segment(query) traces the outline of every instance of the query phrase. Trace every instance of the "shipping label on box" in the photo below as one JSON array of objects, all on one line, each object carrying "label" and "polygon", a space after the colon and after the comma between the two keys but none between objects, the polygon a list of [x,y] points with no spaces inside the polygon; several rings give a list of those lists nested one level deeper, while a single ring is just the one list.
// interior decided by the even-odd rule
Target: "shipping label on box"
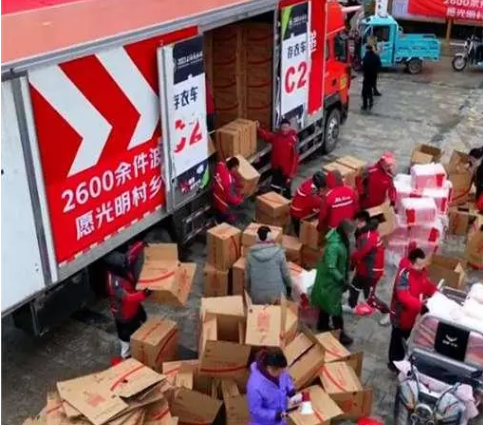
[{"label": "shipping label on box", "polygon": [[177,324],[169,320],[166,320],[159,316],[154,315],[149,317],[147,321],[131,336],[131,353],[132,357],[138,360],[142,363],[159,372],[161,372],[162,363],[165,362],[175,360],[177,354],[178,342],[178,333]]},{"label": "shipping label on box", "polygon": [[[250,223],[244,231],[242,237],[242,245],[247,248],[252,246],[257,243],[257,230],[264,224],[258,223]],[[282,227],[274,226],[268,226],[271,230],[271,234],[273,239],[275,243],[282,243],[283,231]]]},{"label": "shipping label on box", "polygon": [[233,266],[232,271],[232,289],[233,295],[243,295],[245,290],[246,274],[246,261],[245,257],[241,257]]},{"label": "shipping label on box", "polygon": [[313,218],[309,220],[302,220],[300,230],[300,240],[302,245],[310,247],[316,250],[322,245],[322,235],[317,228],[319,222],[317,218]]},{"label": "shipping label on box", "polygon": [[222,297],[228,295],[229,277],[229,271],[219,270],[207,263],[204,268],[203,272],[204,276],[203,287],[203,296],[208,297]]},{"label": "shipping label on box", "polygon": [[256,209],[262,213],[268,216],[276,218],[290,214],[290,207],[291,201],[287,199],[275,192],[268,192],[268,193],[261,195],[256,198]]},{"label": "shipping label on box", "polygon": [[208,230],[207,235],[207,259],[208,263],[220,270],[228,270],[236,261],[241,255],[240,246],[241,248],[241,231],[237,228],[225,223],[223,223]]},{"label": "shipping label on box", "polygon": [[283,235],[282,240],[282,245],[285,251],[287,261],[295,263],[301,265],[301,258],[302,244],[297,237],[287,235]]}]

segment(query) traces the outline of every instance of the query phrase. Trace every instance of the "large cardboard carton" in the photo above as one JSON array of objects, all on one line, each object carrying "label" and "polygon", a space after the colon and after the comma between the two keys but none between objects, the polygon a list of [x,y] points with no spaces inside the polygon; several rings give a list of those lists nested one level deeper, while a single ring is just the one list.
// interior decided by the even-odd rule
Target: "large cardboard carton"
[{"label": "large cardboard carton", "polygon": [[340,164],[353,170],[355,174],[355,178],[367,167],[367,162],[352,156],[348,155],[347,155],[336,160],[336,162]]},{"label": "large cardboard carton", "polygon": [[205,315],[202,326],[200,357],[200,374],[221,378],[225,377],[244,376],[250,354],[250,347],[244,344],[245,338],[245,320],[241,319],[233,325],[227,321],[226,317],[209,314]]},{"label": "large cardboard carton", "polygon": [[428,164],[433,162],[435,163],[440,162],[441,158],[443,155],[443,151],[437,147],[425,144],[419,144],[413,149],[410,166],[417,164]]},{"label": "large cardboard carton", "polygon": [[203,297],[222,297],[228,295],[229,279],[229,270],[219,270],[206,262],[203,272],[204,279],[203,284]]},{"label": "large cardboard carton", "polygon": [[[250,223],[244,231],[242,237],[242,244],[244,248],[249,248],[257,243],[257,232],[260,227],[265,224],[257,223]],[[277,243],[282,244],[283,230],[281,227],[275,226],[270,225],[271,233],[273,240]]]},{"label": "large cardboard carton", "polygon": [[163,363],[169,361],[176,360],[178,344],[178,331],[177,324],[172,321],[163,319],[162,317],[154,315],[149,317],[147,321],[131,336],[131,353],[132,357],[155,370],[161,372]]},{"label": "large cardboard carton", "polygon": [[453,151],[452,155],[449,162],[445,167],[448,175],[447,177],[451,182],[453,187],[450,205],[458,205],[468,202],[469,196],[471,190],[473,177],[468,168],[468,164],[469,156],[465,153],[457,151]]},{"label": "large cardboard carton", "polygon": [[337,405],[319,385],[309,387],[305,390],[310,394],[310,399],[314,413],[310,415],[303,415],[299,409],[289,414],[290,423],[294,425],[330,425],[333,420],[341,416],[343,412],[341,410]]},{"label": "large cardboard carton", "polygon": [[445,285],[455,289],[464,289],[466,282],[466,273],[461,260],[457,258],[434,254],[431,258],[431,262],[428,267],[428,272],[429,276],[433,282],[437,283],[443,278],[445,282]]},{"label": "large cardboard carton", "polygon": [[208,313],[231,317],[232,315],[237,323],[240,318],[245,318],[245,309],[244,305],[243,296],[237,295],[232,296],[213,298],[202,298],[201,301],[200,316],[203,320],[204,315]]},{"label": "large cardboard carton", "polygon": [[476,269],[481,270],[483,269],[483,216],[478,216],[471,228],[469,233],[468,238],[467,244],[465,252],[465,256],[470,266]]},{"label": "large cardboard carton", "polygon": [[240,164],[238,170],[238,174],[240,178],[241,188],[241,193],[246,196],[251,196],[257,191],[258,187],[258,182],[260,178],[260,175],[257,171],[243,156],[237,155]]},{"label": "large cardboard carton", "polygon": [[302,246],[302,267],[308,270],[310,270],[316,267],[323,254],[324,247],[320,247],[315,249],[308,246]]},{"label": "large cardboard carton", "polygon": [[223,402],[218,400],[200,392],[183,388],[177,391],[171,404],[171,414],[179,418],[179,423],[194,424],[209,424],[213,423]]},{"label": "large cardboard carton", "polygon": [[289,216],[290,214],[290,207],[291,201],[287,199],[275,192],[269,192],[265,194],[259,195],[256,199],[256,210],[267,216],[275,218]]},{"label": "large cardboard carton", "polygon": [[297,390],[299,390],[312,383],[317,377],[324,362],[324,349],[308,330],[297,335],[293,341],[284,348],[284,352],[288,363],[288,371],[292,379]]},{"label": "large cardboard carton", "polygon": [[163,243],[156,243],[154,244],[150,244],[144,248],[144,253],[145,261],[178,261],[178,249],[177,244]]},{"label": "large cardboard carton", "polygon": [[232,271],[232,295],[243,295],[245,291],[246,274],[246,261],[245,257],[241,257],[233,266]]},{"label": "large cardboard carton", "polygon": [[362,417],[370,415],[372,408],[373,393],[371,389],[364,389],[359,378],[352,367],[344,362],[337,362],[333,363],[325,364],[321,370],[320,377],[321,382],[324,389],[333,401],[334,400],[343,412],[342,418],[356,420]]},{"label": "large cardboard carton", "polygon": [[290,222],[290,214],[286,214],[276,217],[271,216],[257,209],[256,214],[256,221],[261,224],[283,228],[285,232],[288,230],[288,226]]},{"label": "large cardboard carton", "polygon": [[395,227],[395,219],[396,219],[394,210],[388,202],[379,206],[371,208],[367,210],[372,218],[376,218],[379,222],[378,231],[381,237],[387,236],[391,235],[394,231]]},{"label": "large cardboard carton", "polygon": [[301,264],[301,258],[302,244],[299,239],[293,236],[283,235],[282,240],[282,245],[285,251],[287,261],[292,262],[296,264]]},{"label": "large cardboard carton", "polygon": [[318,218],[311,218],[309,219],[302,220],[300,228],[300,240],[303,246],[307,246],[316,250],[322,245],[322,240],[323,240],[321,232],[319,232],[317,228],[318,224]]},{"label": "large cardboard carton", "polygon": [[234,123],[241,127],[244,132],[244,140],[242,143],[242,152],[244,157],[248,158],[257,152],[257,125],[255,120],[250,120],[242,118],[237,118]]},{"label": "large cardboard carton", "polygon": [[337,170],[340,172],[346,185],[353,187],[355,187],[355,181],[357,172],[354,169],[342,164],[338,162],[333,162],[323,166],[323,171],[327,173]]},{"label": "large cardboard carton", "polygon": [[226,425],[245,425],[250,422],[250,418],[247,400],[246,396],[241,394],[237,383],[231,379],[221,381],[221,391],[226,410]]},{"label": "large cardboard carton", "polygon": [[241,245],[241,231],[237,228],[225,223],[223,223],[208,230],[207,235],[207,262],[213,266],[220,270],[228,270],[236,261],[241,255],[240,249]]}]

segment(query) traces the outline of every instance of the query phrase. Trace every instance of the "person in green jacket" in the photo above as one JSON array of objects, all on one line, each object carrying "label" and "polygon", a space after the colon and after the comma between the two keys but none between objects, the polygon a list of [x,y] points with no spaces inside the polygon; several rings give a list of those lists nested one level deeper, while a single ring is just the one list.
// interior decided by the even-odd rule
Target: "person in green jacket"
[{"label": "person in green jacket", "polygon": [[325,237],[326,243],[325,250],[317,266],[317,270],[315,282],[311,294],[311,304],[319,309],[319,317],[317,327],[319,331],[327,331],[331,329],[329,325],[330,318],[332,318],[333,328],[341,331],[340,336],[341,343],[345,345],[349,345],[354,341],[345,333],[344,328],[342,312],[342,296],[348,281],[350,253],[350,245],[349,236],[352,226],[349,221],[344,221],[335,229],[330,230]]}]

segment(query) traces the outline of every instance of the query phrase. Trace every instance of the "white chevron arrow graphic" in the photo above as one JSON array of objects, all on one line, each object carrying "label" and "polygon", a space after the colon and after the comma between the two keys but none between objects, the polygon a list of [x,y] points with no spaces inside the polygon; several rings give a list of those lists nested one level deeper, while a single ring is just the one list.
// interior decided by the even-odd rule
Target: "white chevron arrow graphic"
[{"label": "white chevron arrow graphic", "polygon": [[78,134],[82,137],[82,141],[69,171],[68,177],[96,165],[107,142],[112,127],[109,123],[89,101],[67,76],[58,65],[29,72],[29,79],[30,83]]},{"label": "white chevron arrow graphic", "polygon": [[127,53],[124,48],[116,48],[105,52],[100,53],[96,55],[99,60],[140,114],[140,117],[128,146],[129,150],[150,140],[159,121],[159,100],[157,95]]}]

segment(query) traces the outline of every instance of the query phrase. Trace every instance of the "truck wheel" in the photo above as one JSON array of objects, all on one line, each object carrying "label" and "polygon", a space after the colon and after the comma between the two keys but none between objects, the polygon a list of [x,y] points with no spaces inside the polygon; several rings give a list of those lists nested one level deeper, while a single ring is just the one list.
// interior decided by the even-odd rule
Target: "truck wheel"
[{"label": "truck wheel", "polygon": [[330,112],[325,125],[324,142],[322,148],[322,152],[325,154],[332,152],[335,148],[337,144],[339,136],[340,131],[341,115],[339,109],[333,108]]},{"label": "truck wheel", "polygon": [[467,62],[466,58],[462,55],[457,55],[459,56],[455,56],[452,61],[452,66],[455,71],[460,72],[464,70],[467,64]]},{"label": "truck wheel", "polygon": [[421,73],[422,69],[422,60],[414,58],[407,63],[407,69],[410,74],[413,75]]}]

